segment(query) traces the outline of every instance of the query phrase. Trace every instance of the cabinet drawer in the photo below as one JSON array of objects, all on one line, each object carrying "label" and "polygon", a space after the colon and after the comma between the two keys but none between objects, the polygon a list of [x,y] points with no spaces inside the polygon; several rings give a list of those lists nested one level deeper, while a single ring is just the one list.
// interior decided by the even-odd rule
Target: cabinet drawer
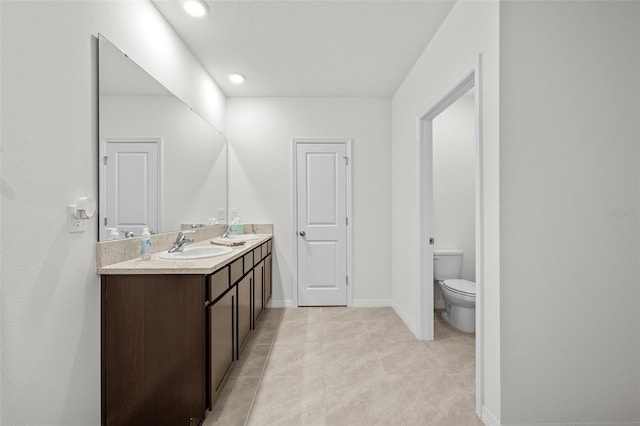
[{"label": "cabinet drawer", "polygon": [[268,247],[268,243],[266,242],[261,245],[262,254],[262,258],[265,258],[269,252]]},{"label": "cabinet drawer", "polygon": [[253,251],[251,251],[243,256],[244,260],[244,273],[246,273],[250,271],[253,267],[254,263],[254,255]]},{"label": "cabinet drawer", "polygon": [[270,240],[266,243],[267,245],[267,254],[273,253],[272,252],[272,240]]},{"label": "cabinet drawer", "polygon": [[262,257],[262,253],[261,246],[256,247],[253,252],[254,254],[254,265],[256,265],[261,261]]},{"label": "cabinet drawer", "polygon": [[231,263],[230,268],[230,272],[231,284],[233,284],[237,282],[242,276],[244,271],[243,270],[243,260],[244,259],[240,258]]},{"label": "cabinet drawer", "polygon": [[216,272],[209,277],[208,293],[207,296],[208,301],[213,301],[225,292],[229,287],[229,271],[228,267],[224,267],[224,268]]}]

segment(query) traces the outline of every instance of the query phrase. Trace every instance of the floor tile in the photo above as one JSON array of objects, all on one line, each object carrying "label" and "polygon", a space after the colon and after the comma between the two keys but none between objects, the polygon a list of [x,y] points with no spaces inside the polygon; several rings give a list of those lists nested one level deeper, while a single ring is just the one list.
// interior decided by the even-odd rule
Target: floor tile
[{"label": "floor tile", "polygon": [[384,376],[384,370],[381,362],[372,344],[361,344],[355,343],[349,344],[339,343],[323,344],[324,377],[346,376]]},{"label": "floor tile", "polygon": [[248,340],[248,344],[272,344],[279,326],[279,322],[267,322],[265,323],[259,323],[256,328],[251,333]]},{"label": "floor tile", "polygon": [[325,377],[326,424],[351,426],[362,425],[405,425],[399,406],[399,402],[391,392],[389,384],[384,376],[341,376],[337,377]]},{"label": "floor tile", "polygon": [[263,377],[258,389],[248,420],[247,425],[269,426],[274,425],[289,425],[294,426],[307,425],[312,426],[325,424],[325,393],[322,379],[315,377]]},{"label": "floor tile", "polygon": [[321,321],[321,307],[303,307],[301,308],[293,308],[285,309],[281,321],[284,322],[300,322],[313,323]]},{"label": "floor tile", "polygon": [[440,366],[450,373],[471,373],[475,371],[475,347],[474,340],[470,338],[462,336],[458,336],[442,340],[435,340],[424,343],[427,348]]},{"label": "floor tile", "polygon": [[461,331],[455,328],[443,320],[434,320],[434,339],[439,340],[451,338],[453,337],[469,335],[470,334]]},{"label": "floor tile", "polygon": [[359,311],[360,310],[356,308],[338,307],[321,307],[321,317],[322,321],[360,321],[362,320]]},{"label": "floor tile", "polygon": [[216,402],[212,410],[207,416],[202,426],[222,425],[227,426],[244,425],[251,406],[259,378],[229,378],[220,396]]},{"label": "floor tile", "polygon": [[365,323],[371,342],[378,344],[386,343],[387,344],[392,344],[404,342],[416,342],[418,341],[415,336],[411,333],[404,323],[400,321],[370,321]]},{"label": "floor tile", "polygon": [[361,321],[348,321],[344,322],[334,321],[322,321],[322,334],[323,342],[328,343],[369,343],[370,339],[365,323]]},{"label": "floor tile", "polygon": [[466,426],[476,424],[477,419],[473,407],[454,382],[443,372],[423,375],[389,375],[389,381],[395,398],[400,401],[404,418],[408,425],[444,425],[449,426],[462,425]]},{"label": "floor tile", "polygon": [[299,322],[295,321],[289,322],[282,321],[278,327],[274,343],[279,344],[299,344],[317,342],[322,343],[322,324],[319,322],[315,323]]},{"label": "floor tile", "polygon": [[291,377],[314,376],[321,377],[323,374],[323,351],[322,344],[317,342],[302,344],[273,344],[264,373],[265,376],[286,376]]},{"label": "floor tile", "polygon": [[245,348],[240,358],[231,372],[230,377],[259,377],[262,375],[271,346],[270,344],[249,344]]},{"label": "floor tile", "polygon": [[360,316],[361,320],[366,321],[401,321],[399,317],[392,308],[388,307],[375,307],[373,308],[355,308]]},{"label": "floor tile", "polygon": [[456,384],[467,398],[472,405],[475,405],[476,393],[476,377],[475,370],[471,372],[461,373],[448,373],[450,377]]},{"label": "floor tile", "polygon": [[283,315],[285,310],[284,308],[266,308],[262,313],[258,319],[258,323],[271,322],[277,322],[281,321]]},{"label": "floor tile", "polygon": [[417,342],[389,344],[378,344],[374,345],[377,354],[387,374],[422,374],[440,371],[444,371],[434,359],[424,344]]},{"label": "floor tile", "polygon": [[222,425],[306,426],[343,425],[397,425],[418,426],[429,425],[464,426],[483,425],[475,415],[475,335],[461,332],[438,318],[434,322],[435,339],[430,342],[419,342],[391,308],[363,308],[323,307],[318,308],[266,309],[258,320],[220,397],[205,421],[205,426]]}]

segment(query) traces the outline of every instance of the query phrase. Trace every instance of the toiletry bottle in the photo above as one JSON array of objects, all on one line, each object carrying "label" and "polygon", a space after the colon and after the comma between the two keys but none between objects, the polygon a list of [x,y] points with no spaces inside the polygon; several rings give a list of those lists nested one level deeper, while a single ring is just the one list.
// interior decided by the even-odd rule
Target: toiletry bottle
[{"label": "toiletry bottle", "polygon": [[145,227],[141,234],[141,260],[149,260],[151,256],[151,243],[149,229]]},{"label": "toiletry bottle", "polygon": [[107,232],[107,240],[115,240],[120,238],[117,228],[106,228]]}]

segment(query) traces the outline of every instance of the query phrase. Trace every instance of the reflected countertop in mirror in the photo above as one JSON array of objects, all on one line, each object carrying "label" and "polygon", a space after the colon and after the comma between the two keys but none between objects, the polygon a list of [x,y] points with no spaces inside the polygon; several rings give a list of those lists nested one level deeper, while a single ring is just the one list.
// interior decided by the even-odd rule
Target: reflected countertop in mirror
[{"label": "reflected countertop in mirror", "polygon": [[227,215],[227,143],[225,136],[162,85],[104,37],[99,35],[99,168],[100,172],[99,241],[106,241],[109,228],[115,228],[122,239],[128,231],[138,236],[143,227],[148,227],[153,234],[179,230],[185,224],[225,223]]}]

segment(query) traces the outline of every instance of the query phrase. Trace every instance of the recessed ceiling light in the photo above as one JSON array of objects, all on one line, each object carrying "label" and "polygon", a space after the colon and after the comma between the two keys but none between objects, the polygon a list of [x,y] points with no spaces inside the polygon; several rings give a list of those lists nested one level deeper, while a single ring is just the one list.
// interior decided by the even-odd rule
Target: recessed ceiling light
[{"label": "recessed ceiling light", "polygon": [[241,74],[237,73],[234,73],[229,75],[229,80],[235,84],[242,84],[245,80],[245,76]]},{"label": "recessed ceiling light", "polygon": [[207,15],[209,11],[209,7],[204,0],[181,0],[181,4],[184,9],[190,16],[197,17],[202,17]]}]

